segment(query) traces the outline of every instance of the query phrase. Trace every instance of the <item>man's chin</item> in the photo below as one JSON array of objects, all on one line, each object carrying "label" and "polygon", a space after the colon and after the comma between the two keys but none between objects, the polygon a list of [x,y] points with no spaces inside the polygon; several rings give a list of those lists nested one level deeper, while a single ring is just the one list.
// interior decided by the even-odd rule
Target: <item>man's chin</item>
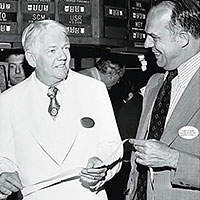
[{"label": "man's chin", "polygon": [[68,69],[66,70],[64,71],[66,72],[61,73],[59,77],[57,78],[63,79],[61,80],[67,79],[69,71],[69,69]]},{"label": "man's chin", "polygon": [[22,80],[17,80],[11,81],[11,85],[16,85],[23,81],[25,79],[20,79]]},{"label": "man's chin", "polygon": [[161,62],[158,60],[157,59],[156,64],[159,66],[157,67],[164,68],[165,68],[165,65]]}]

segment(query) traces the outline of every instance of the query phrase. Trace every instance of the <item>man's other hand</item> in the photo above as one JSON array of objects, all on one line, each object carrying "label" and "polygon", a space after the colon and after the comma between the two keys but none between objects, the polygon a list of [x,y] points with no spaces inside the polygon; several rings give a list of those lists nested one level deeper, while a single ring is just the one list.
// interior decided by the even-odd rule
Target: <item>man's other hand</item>
[{"label": "man's other hand", "polygon": [[81,170],[80,176],[80,180],[83,186],[93,191],[97,190],[98,188],[97,184],[101,181],[105,179],[106,174],[107,170],[107,168],[103,166],[103,162],[98,158],[97,157],[93,157],[89,159],[88,162],[87,166]]},{"label": "man's other hand", "polygon": [[16,172],[4,172],[0,174],[0,199],[6,199],[10,194],[11,196],[12,192],[16,192],[22,189],[23,187],[23,186],[19,177],[18,173]]}]

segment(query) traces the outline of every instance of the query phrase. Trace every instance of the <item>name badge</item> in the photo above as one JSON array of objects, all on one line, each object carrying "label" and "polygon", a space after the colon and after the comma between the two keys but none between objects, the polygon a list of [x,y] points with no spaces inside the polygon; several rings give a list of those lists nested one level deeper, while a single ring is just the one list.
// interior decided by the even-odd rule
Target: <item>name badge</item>
[{"label": "name badge", "polygon": [[196,138],[199,134],[199,133],[198,129],[192,126],[185,126],[181,128],[180,128],[178,132],[179,136],[184,139],[188,139],[188,140]]},{"label": "name badge", "polygon": [[95,124],[94,120],[92,118],[88,117],[84,117],[79,121],[81,121],[81,125],[85,128],[92,128]]}]

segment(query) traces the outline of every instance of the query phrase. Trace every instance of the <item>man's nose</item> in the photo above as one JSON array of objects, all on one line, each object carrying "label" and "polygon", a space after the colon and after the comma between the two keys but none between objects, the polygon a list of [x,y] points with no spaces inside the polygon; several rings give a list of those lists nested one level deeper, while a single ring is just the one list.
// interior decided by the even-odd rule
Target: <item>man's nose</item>
[{"label": "man's nose", "polygon": [[15,73],[17,74],[21,73],[21,66],[17,65],[15,69]]},{"label": "man's nose", "polygon": [[67,59],[67,55],[65,51],[62,49],[59,51],[59,59],[64,60],[66,60]]},{"label": "man's nose", "polygon": [[146,39],[145,40],[144,47],[147,48],[152,48],[154,46],[154,42],[153,42],[152,38],[149,38],[151,37],[147,35]]}]

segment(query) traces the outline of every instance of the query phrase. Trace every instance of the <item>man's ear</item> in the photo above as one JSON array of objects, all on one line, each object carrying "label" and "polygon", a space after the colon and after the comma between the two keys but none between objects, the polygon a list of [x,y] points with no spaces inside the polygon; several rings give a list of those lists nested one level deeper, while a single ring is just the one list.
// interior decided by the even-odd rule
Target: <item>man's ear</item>
[{"label": "man's ear", "polygon": [[181,47],[182,48],[186,47],[189,43],[190,39],[190,37],[189,33],[185,32],[186,31],[181,31],[179,34],[179,43]]},{"label": "man's ear", "polygon": [[29,50],[25,52],[25,56],[27,61],[28,61],[29,65],[33,67],[34,69],[36,66],[36,59],[32,52],[30,52]]}]

